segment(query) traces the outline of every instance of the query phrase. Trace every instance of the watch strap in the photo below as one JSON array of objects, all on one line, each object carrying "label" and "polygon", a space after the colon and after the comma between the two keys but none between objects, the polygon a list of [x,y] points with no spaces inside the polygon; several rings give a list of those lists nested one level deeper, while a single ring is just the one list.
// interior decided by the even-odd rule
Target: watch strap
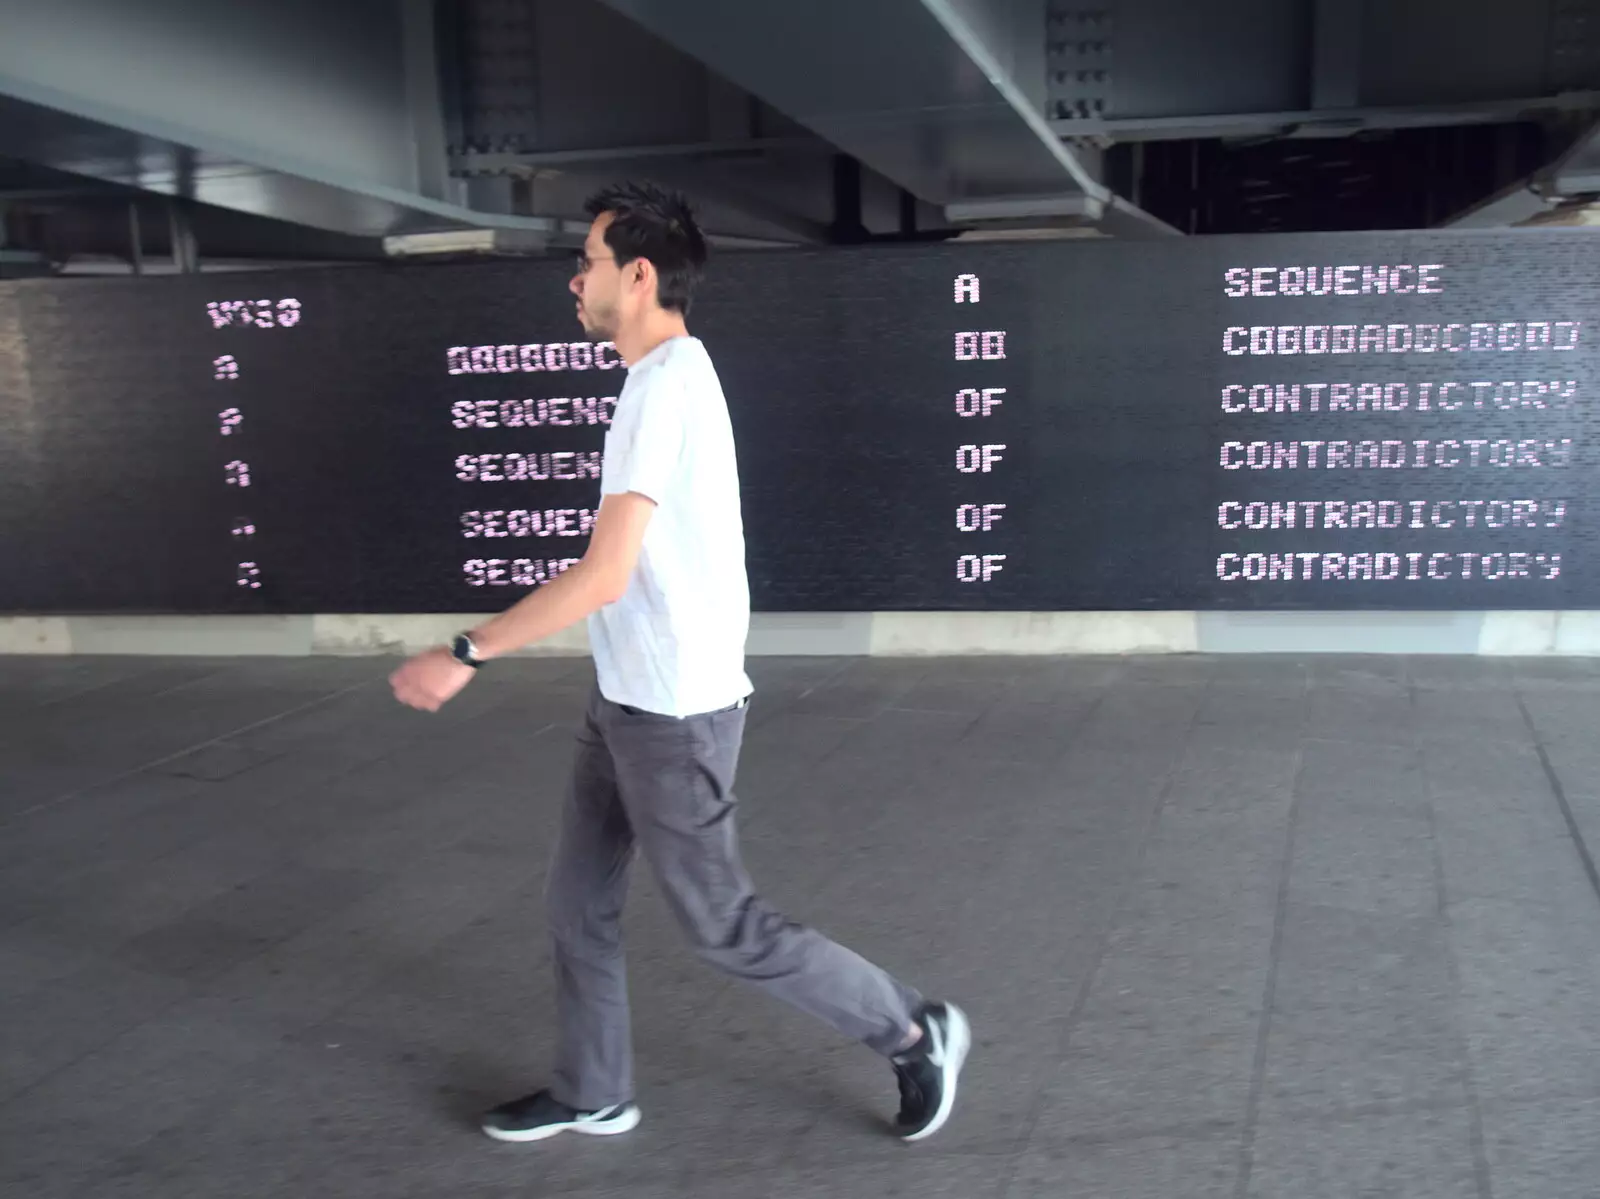
[{"label": "watch strap", "polygon": [[450,649],[451,654],[458,662],[476,669],[480,668],[484,661],[477,656],[476,648],[469,635],[465,633],[460,633],[453,639]]}]

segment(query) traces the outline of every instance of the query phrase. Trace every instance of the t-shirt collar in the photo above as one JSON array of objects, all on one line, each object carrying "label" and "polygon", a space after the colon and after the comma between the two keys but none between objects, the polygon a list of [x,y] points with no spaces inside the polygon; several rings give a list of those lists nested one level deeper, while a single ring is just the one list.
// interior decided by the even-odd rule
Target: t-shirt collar
[{"label": "t-shirt collar", "polygon": [[693,337],[689,335],[670,336],[628,368],[630,373],[647,366],[652,365],[666,357],[675,343],[682,341],[692,341]]}]

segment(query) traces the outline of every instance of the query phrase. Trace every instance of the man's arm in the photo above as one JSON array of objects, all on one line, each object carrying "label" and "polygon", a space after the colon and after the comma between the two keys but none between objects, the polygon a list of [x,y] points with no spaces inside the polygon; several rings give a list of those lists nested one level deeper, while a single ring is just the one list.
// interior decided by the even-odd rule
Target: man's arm
[{"label": "man's arm", "polygon": [[502,656],[544,639],[580,621],[623,595],[633,574],[648,525],[657,504],[637,491],[603,496],[586,554],[576,565],[469,634],[482,659]]},{"label": "man's arm", "polygon": [[[629,583],[656,503],[643,494],[631,491],[604,496],[586,554],[576,565],[470,634],[483,659],[505,655],[573,624],[621,597]],[[436,648],[410,658],[389,677],[398,701],[425,711],[436,711],[466,685],[475,671],[455,659],[447,648]]]}]

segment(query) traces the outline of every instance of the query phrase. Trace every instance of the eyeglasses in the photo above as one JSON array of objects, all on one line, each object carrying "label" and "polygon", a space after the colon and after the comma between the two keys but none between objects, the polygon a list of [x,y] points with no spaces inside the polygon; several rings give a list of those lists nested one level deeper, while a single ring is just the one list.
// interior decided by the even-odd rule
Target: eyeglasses
[{"label": "eyeglasses", "polygon": [[[579,251],[575,257],[574,262],[575,269],[578,274],[587,274],[593,266],[595,262],[589,258],[585,252]],[[614,256],[609,256],[604,260],[615,261]]]}]

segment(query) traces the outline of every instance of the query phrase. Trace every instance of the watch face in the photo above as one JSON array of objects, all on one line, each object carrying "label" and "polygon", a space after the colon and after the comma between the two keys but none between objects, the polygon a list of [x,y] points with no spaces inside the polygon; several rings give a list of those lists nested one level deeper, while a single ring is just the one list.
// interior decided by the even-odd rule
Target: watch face
[{"label": "watch face", "polygon": [[458,634],[454,640],[452,646],[452,655],[465,664],[472,664],[474,660],[472,651],[473,647],[469,637],[464,634]]}]

